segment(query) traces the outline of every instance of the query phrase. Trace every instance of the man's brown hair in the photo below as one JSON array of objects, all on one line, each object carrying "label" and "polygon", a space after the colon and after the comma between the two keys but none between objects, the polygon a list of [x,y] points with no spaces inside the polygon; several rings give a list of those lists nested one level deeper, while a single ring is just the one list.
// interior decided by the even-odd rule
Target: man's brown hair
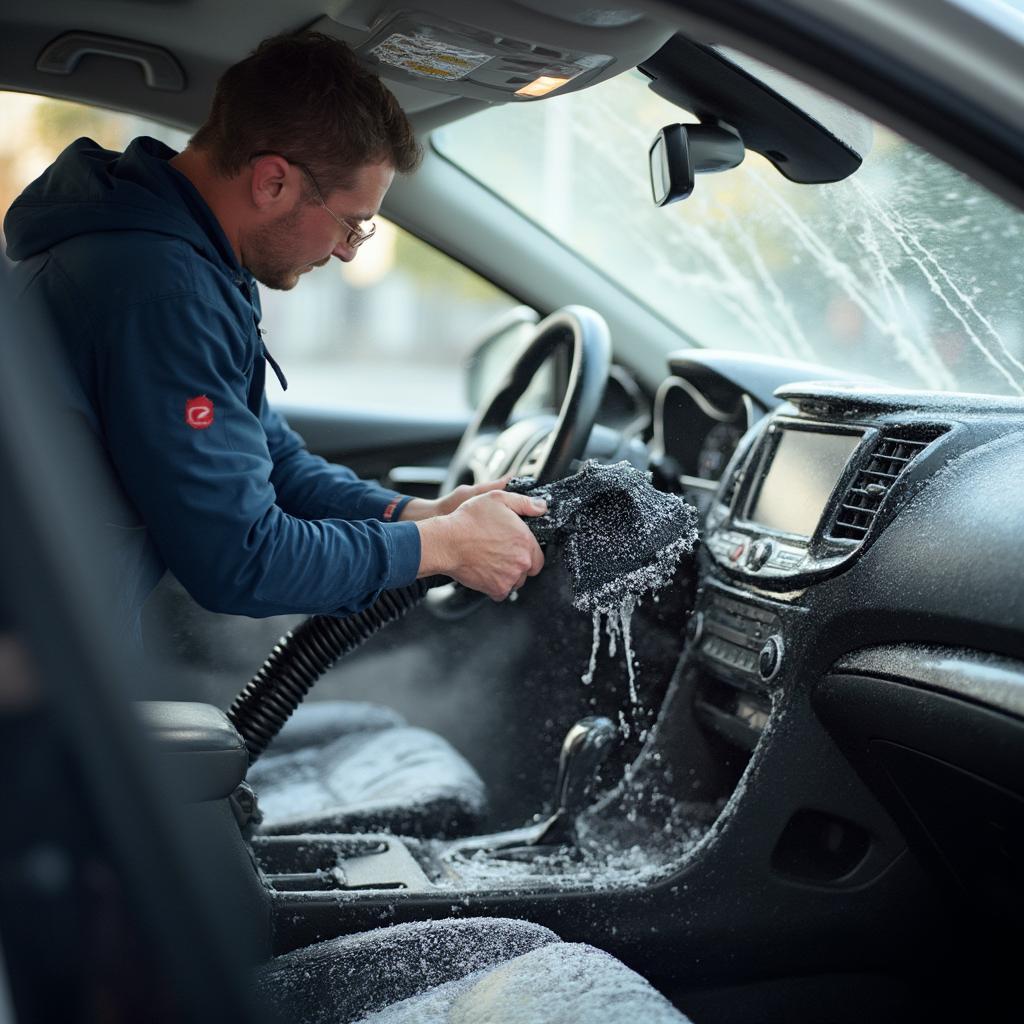
[{"label": "man's brown hair", "polygon": [[397,101],[376,75],[365,69],[345,43],[319,32],[267,38],[250,56],[227,69],[218,82],[208,120],[194,135],[190,144],[209,153],[217,172],[229,177],[239,172],[256,152],[271,151],[307,166],[325,193],[350,186],[352,173],[362,165],[386,161],[402,174],[414,171],[422,156],[411,126]]}]

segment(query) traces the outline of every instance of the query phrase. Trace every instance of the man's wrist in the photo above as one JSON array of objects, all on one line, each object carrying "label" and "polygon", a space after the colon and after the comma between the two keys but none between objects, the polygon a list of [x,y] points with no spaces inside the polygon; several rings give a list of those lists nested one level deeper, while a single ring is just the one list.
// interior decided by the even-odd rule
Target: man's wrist
[{"label": "man's wrist", "polygon": [[399,517],[401,521],[421,522],[438,514],[435,502],[428,499],[412,498],[402,507]]},{"label": "man's wrist", "polygon": [[452,534],[452,524],[448,518],[435,516],[416,522],[420,534],[421,548],[420,566],[417,574],[417,578],[438,574],[450,575],[454,565],[454,548]]}]

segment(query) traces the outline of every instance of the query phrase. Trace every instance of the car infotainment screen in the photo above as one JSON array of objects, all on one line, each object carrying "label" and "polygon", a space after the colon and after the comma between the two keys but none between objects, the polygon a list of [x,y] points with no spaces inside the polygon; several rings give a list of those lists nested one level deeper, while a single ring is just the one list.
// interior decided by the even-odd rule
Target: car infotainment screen
[{"label": "car infotainment screen", "polygon": [[767,528],[805,537],[813,535],[826,504],[844,468],[862,436],[858,434],[834,434],[797,430],[783,430],[749,517],[753,521]]}]

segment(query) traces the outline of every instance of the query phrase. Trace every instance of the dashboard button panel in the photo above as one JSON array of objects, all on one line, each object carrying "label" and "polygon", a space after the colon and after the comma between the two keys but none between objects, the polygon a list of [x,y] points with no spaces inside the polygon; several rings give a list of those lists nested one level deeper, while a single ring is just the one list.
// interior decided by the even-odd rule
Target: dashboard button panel
[{"label": "dashboard button panel", "polygon": [[746,548],[749,538],[746,534],[729,530],[718,530],[709,534],[706,541],[707,546],[716,557],[722,560],[728,560],[735,562],[741,557]]},{"label": "dashboard button panel", "polygon": [[703,657],[718,670],[749,687],[763,688],[764,682],[761,672],[760,661],[762,651],[770,637],[780,639],[781,623],[778,615],[768,609],[714,592],[702,613],[702,626],[698,649]]},{"label": "dashboard button panel", "polygon": [[802,565],[806,557],[806,550],[799,547],[777,544],[766,563],[769,567],[784,570],[796,570]]},{"label": "dashboard button panel", "polygon": [[725,529],[709,531],[705,545],[717,560],[750,573],[768,573],[788,576],[798,573],[808,561],[808,548],[773,538],[755,536],[736,530]]}]

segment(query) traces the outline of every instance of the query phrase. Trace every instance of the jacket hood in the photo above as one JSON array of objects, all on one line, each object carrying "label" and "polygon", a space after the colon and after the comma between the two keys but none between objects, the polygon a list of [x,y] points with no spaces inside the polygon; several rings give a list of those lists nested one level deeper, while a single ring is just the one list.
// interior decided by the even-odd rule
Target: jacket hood
[{"label": "jacket hood", "polygon": [[107,150],[85,137],[70,144],[41,176],[29,185],[12,205],[3,222],[9,258],[18,261],[32,256],[75,236],[97,232],[135,230],[150,231],[183,239],[210,258],[238,265],[219,223],[188,179],[167,163],[176,152],[157,140],[144,137],[133,141],[123,153]]}]

